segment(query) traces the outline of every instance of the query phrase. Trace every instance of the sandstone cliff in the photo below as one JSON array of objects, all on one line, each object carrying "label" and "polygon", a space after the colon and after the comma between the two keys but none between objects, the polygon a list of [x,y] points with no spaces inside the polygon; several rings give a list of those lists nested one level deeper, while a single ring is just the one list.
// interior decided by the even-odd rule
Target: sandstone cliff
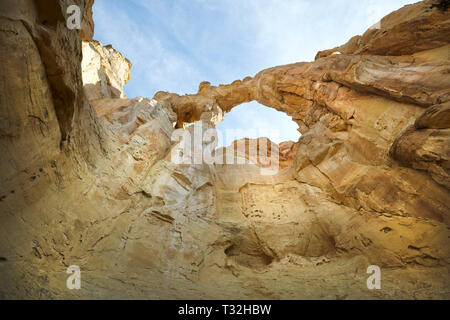
[{"label": "sandstone cliff", "polygon": [[[4,0],[0,5],[0,145],[0,298],[146,298],[223,299],[376,298],[449,298],[450,231],[449,177],[450,165],[450,12],[443,1],[428,0],[407,6],[383,18],[379,25],[338,48],[319,52],[315,61],[271,68],[245,79],[216,87],[207,82],[201,83],[197,94],[181,96],[162,91],[153,98],[125,98],[123,87],[130,77],[130,63],[117,50],[93,40],[92,0],[35,2]],[[236,151],[232,156],[247,160],[239,164],[186,164],[180,165],[172,162],[172,152],[178,145],[172,138],[175,130],[194,131],[187,124],[200,121],[206,129],[216,126],[234,106],[253,100],[288,114],[300,126],[301,140],[278,145],[257,143],[280,157],[280,169],[276,175],[261,175],[261,163],[236,143],[222,150]],[[66,29],[66,7],[74,1],[84,10],[82,30]],[[70,291],[66,287],[66,268],[78,264],[82,271],[82,289]],[[378,265],[382,271],[382,290],[367,290],[367,266]]]}]

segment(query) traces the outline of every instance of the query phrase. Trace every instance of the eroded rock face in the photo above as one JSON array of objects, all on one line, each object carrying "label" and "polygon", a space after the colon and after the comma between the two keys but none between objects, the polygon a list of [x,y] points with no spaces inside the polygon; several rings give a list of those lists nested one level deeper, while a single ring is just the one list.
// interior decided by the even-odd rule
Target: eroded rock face
[{"label": "eroded rock face", "polygon": [[85,4],[84,2],[85,7],[83,11],[83,16],[81,28],[81,39],[84,41],[89,41],[93,40],[94,32],[94,28],[93,13],[92,9],[94,2],[94,0],[85,0]]},{"label": "eroded rock face", "polygon": [[[316,61],[270,68],[243,80],[216,87],[201,82],[198,94],[182,96],[161,91],[152,99],[143,98],[125,99],[123,87],[130,75],[130,63],[114,49],[93,40],[92,1],[77,1],[85,15],[81,31],[65,29],[67,0],[53,0],[50,8],[27,1],[3,1],[0,7],[0,59],[1,82],[0,135],[1,153],[0,216],[0,298],[157,298],[212,299],[387,298],[449,298],[449,171],[450,29],[449,12],[437,1],[424,1],[403,8],[381,20],[380,29],[372,29],[343,46],[319,53]],[[279,155],[279,171],[269,175],[261,174],[265,166],[245,148],[250,139],[216,151],[215,163],[175,164],[171,154],[180,143],[172,138],[176,129],[192,133],[191,122],[201,122],[205,131],[217,125],[234,106],[254,100],[288,114],[298,124],[303,135],[298,142],[256,143],[258,150]],[[383,290],[366,290],[367,266],[376,264],[382,268]],[[83,276],[81,291],[66,290],[66,268],[71,265],[79,265]],[[220,162],[218,154],[232,150],[233,164]]]}]

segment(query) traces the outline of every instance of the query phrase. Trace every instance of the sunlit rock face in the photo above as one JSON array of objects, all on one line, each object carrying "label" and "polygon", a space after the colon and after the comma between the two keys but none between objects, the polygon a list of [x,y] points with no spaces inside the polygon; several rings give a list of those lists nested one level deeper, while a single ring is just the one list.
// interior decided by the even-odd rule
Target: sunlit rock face
[{"label": "sunlit rock face", "polygon": [[[126,99],[122,88],[130,76],[130,63],[117,50],[93,40],[92,1],[75,1],[83,10],[84,19],[81,31],[66,29],[68,1],[54,0],[48,7],[29,1],[5,1],[0,3],[0,69],[1,77],[0,134],[1,153],[0,182],[0,298],[66,298],[273,299],[450,298],[449,188],[450,126],[450,14],[443,1],[425,1],[404,7],[381,20],[380,24],[343,46],[318,53],[316,61],[275,67],[218,88],[202,82],[198,94],[182,96],[160,91],[155,97]],[[172,155],[181,142],[173,137],[179,132],[195,136],[195,123],[203,124],[201,134],[217,125],[233,107],[252,100],[288,114],[299,126],[302,136],[299,141],[276,144],[263,139],[247,139],[216,151],[211,162],[177,164]],[[379,265],[382,273],[382,289],[370,291],[366,286],[368,266]],[[77,264],[82,272],[81,290],[66,289],[67,267]],[[278,170],[267,175],[262,158],[276,155]],[[220,161],[220,155],[231,151],[231,163]],[[256,156],[244,147],[256,141]],[[200,147],[212,142],[202,138]]]},{"label": "sunlit rock face", "polygon": [[83,83],[85,90],[86,97],[91,101],[106,98],[126,98],[123,89],[123,87],[130,78],[131,63],[110,45],[105,47],[100,42],[94,41],[83,41],[83,59],[82,63],[83,77]]}]

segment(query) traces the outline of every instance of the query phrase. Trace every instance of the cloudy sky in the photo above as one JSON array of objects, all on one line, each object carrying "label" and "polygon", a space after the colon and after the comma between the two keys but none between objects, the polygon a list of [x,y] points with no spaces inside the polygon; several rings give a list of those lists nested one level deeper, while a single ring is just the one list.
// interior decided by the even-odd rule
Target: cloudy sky
[{"label": "cloudy sky", "polygon": [[[230,83],[235,80],[254,75],[265,68],[302,61],[312,61],[317,51],[334,47],[345,43],[354,35],[361,34],[387,14],[407,4],[417,2],[413,0],[150,0],[96,0],[94,5],[95,39],[105,44],[111,44],[133,63],[132,76],[125,88],[126,95],[130,98],[138,96],[151,97],[158,91],[167,91],[181,94],[196,93],[200,82],[208,81],[215,85]],[[221,141],[227,145],[236,138],[266,136],[277,142],[299,139],[297,127],[288,116],[255,103],[238,106],[230,112],[218,128],[223,135],[229,129],[240,130],[237,137],[228,136]]]}]

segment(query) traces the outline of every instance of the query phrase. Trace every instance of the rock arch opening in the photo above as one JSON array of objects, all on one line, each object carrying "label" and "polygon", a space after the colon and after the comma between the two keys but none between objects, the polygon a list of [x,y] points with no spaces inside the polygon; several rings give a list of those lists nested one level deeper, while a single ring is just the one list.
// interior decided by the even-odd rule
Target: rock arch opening
[{"label": "rock arch opening", "polygon": [[256,139],[264,137],[277,144],[290,141],[297,142],[301,136],[298,130],[298,125],[288,116],[284,113],[262,105],[256,102],[252,102],[242,104],[233,108],[229,113],[225,115],[224,120],[217,125],[218,137],[218,147],[227,147],[237,140],[246,138],[251,139]]}]

